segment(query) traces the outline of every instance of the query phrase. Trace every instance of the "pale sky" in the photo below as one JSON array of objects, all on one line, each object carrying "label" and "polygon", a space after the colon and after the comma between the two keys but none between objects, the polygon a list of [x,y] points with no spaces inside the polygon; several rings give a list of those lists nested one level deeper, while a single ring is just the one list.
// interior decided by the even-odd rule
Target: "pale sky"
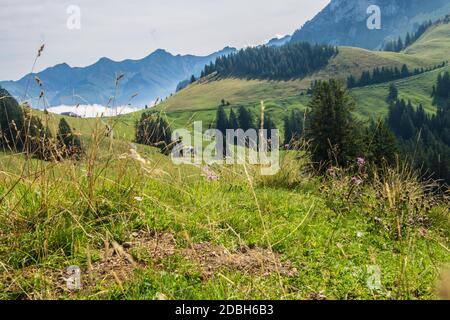
[{"label": "pale sky", "polygon": [[[261,44],[274,37],[292,33],[328,4],[331,0],[94,0],[0,0],[0,80],[16,80],[30,72],[37,50],[42,43],[46,46],[42,56],[38,61],[35,71],[64,62],[72,66],[84,66],[92,64],[102,57],[107,57],[117,61],[128,59],[141,59],[160,47],[174,54],[185,54],[206,55],[228,46],[240,48],[250,45]],[[69,30],[67,26],[68,15],[67,8],[72,5],[77,5],[81,9],[80,30]]]}]

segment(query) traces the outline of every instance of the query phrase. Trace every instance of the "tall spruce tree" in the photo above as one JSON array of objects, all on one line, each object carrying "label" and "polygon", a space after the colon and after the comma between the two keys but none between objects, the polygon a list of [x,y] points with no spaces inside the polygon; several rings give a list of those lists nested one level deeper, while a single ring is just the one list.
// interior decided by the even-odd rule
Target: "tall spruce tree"
[{"label": "tall spruce tree", "polygon": [[317,85],[313,93],[312,99],[309,105],[311,112],[308,121],[308,135],[312,143],[312,156],[313,160],[320,168],[324,169],[323,165],[331,162],[340,166],[345,166],[359,155],[361,150],[360,133],[357,128],[356,121],[352,115],[352,111],[354,108],[354,102],[345,89],[340,81],[332,79],[328,82],[322,82]]},{"label": "tall spruce tree", "polygon": [[220,105],[217,111],[216,116],[216,121],[215,128],[222,132],[222,134],[226,135],[226,130],[230,128],[229,121],[226,113],[224,107],[224,105]]},{"label": "tall spruce tree", "polygon": [[390,103],[395,102],[398,98],[398,91],[397,86],[393,83],[391,83],[389,88],[389,92],[387,100]]},{"label": "tall spruce tree", "polygon": [[263,129],[267,130],[267,139],[272,139],[272,130],[273,130],[277,129],[276,125],[269,114],[265,113],[264,116],[264,127]]},{"label": "tall spruce tree", "polygon": [[238,119],[240,128],[246,131],[250,129],[255,128],[253,115],[252,114],[248,109],[242,106],[240,106],[238,112]]},{"label": "tall spruce tree", "polygon": [[366,156],[368,161],[372,163],[377,167],[381,167],[386,164],[391,165],[395,164],[396,156],[398,152],[397,143],[395,136],[385,121],[379,118],[377,121],[372,120],[369,125],[366,131],[366,135],[365,139],[367,147]]}]

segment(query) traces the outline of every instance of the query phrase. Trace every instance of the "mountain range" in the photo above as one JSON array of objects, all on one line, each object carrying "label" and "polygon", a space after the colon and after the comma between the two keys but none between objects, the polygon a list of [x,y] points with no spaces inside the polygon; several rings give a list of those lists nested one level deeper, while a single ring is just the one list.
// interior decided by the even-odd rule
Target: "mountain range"
[{"label": "mountain range", "polygon": [[[77,67],[71,67],[67,64],[60,64],[35,74],[29,74],[17,81],[6,81],[0,82],[0,86],[8,90],[10,94],[20,100],[27,100],[36,108],[44,108],[43,100],[38,98],[42,90],[45,94],[46,106],[86,104],[121,105],[145,106],[151,104],[159,98],[164,98],[173,93],[181,80],[189,78],[193,75],[199,75],[205,66],[220,56],[229,54],[237,50],[233,48],[227,47],[222,50],[206,56],[182,55],[173,55],[165,50],[159,49],[141,60],[126,60],[118,62],[106,58],[102,58],[92,65],[83,68]],[[122,76],[116,89],[116,79],[122,74]],[[37,77],[42,82],[42,87],[38,84]]]}]

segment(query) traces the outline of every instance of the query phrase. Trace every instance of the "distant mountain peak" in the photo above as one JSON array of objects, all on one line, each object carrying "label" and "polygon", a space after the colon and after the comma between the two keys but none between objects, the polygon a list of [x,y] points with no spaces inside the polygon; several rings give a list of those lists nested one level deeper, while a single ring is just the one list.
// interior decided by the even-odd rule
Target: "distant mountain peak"
[{"label": "distant mountain peak", "polygon": [[71,68],[70,65],[69,65],[66,63],[61,63],[56,65],[55,64],[54,68],[66,69],[70,69]]},{"label": "distant mountain peak", "polygon": [[173,55],[169,52],[164,49],[158,49],[156,50],[149,55],[148,57],[163,56],[169,56],[173,57]]}]

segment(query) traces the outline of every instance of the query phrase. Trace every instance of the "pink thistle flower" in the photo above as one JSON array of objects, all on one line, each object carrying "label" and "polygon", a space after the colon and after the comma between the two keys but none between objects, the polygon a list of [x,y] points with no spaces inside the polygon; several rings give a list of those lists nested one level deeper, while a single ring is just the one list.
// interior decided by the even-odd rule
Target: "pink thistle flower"
[{"label": "pink thistle flower", "polygon": [[356,186],[360,186],[363,182],[363,180],[358,177],[352,177],[351,182],[352,184]]},{"label": "pink thistle flower", "polygon": [[365,159],[361,157],[357,158],[357,163],[360,168],[364,167],[366,163]]},{"label": "pink thistle flower", "polygon": [[202,177],[203,176],[205,177],[207,181],[211,182],[218,181],[219,179],[218,175],[217,175],[208,167],[203,167],[202,171],[203,171]]}]

